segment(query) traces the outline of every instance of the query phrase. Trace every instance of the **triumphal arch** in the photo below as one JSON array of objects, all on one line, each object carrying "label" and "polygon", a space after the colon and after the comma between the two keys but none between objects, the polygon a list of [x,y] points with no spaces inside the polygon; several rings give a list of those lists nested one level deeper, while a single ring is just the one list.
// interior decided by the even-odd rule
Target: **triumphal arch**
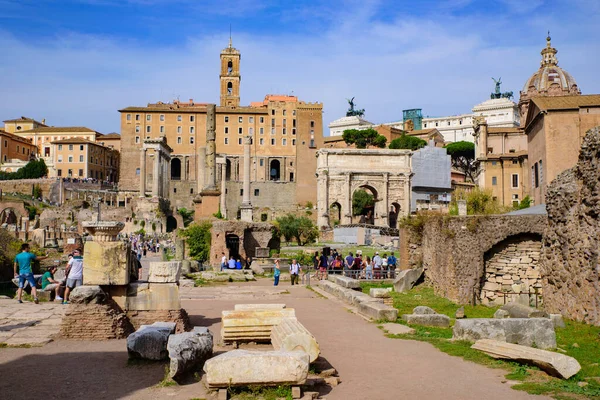
[{"label": "triumphal arch", "polygon": [[[382,226],[395,226],[398,217],[408,215],[410,210],[411,154],[410,150],[374,149],[330,149],[322,149],[317,152],[317,171],[318,225],[322,230],[338,224],[345,225],[356,223],[364,223]],[[353,199],[361,189],[373,196],[373,204],[369,210],[363,214],[353,213]]]}]

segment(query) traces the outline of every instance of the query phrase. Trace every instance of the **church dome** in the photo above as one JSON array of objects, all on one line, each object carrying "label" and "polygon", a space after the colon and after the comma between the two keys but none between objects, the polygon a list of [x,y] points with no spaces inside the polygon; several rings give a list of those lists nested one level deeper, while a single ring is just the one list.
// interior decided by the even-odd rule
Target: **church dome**
[{"label": "church dome", "polygon": [[551,46],[551,39],[549,35],[546,39],[547,43],[546,47],[541,51],[542,59],[540,69],[533,74],[526,82],[521,93],[521,101],[528,99],[535,96],[551,96],[580,95],[581,93],[574,78],[566,71],[558,66],[558,61],[556,57],[557,50]]}]

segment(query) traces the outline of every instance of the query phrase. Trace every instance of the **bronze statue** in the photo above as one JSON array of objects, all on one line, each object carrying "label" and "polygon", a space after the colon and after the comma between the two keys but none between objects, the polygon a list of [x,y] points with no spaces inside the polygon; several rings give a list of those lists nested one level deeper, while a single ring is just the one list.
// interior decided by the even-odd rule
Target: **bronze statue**
[{"label": "bronze statue", "polygon": [[364,115],[365,111],[364,109],[359,110],[354,108],[355,106],[354,100],[355,96],[350,99],[346,99],[350,107],[347,112],[345,116],[357,116],[361,117]]}]

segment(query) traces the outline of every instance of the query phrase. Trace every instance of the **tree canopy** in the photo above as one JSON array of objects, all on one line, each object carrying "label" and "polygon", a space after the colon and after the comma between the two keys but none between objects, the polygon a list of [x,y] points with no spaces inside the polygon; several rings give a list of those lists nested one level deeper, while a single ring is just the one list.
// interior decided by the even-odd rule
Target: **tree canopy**
[{"label": "tree canopy", "polygon": [[460,141],[446,145],[447,154],[451,156],[452,166],[465,173],[468,180],[474,183],[475,161],[475,150],[474,143],[465,141]]},{"label": "tree canopy", "polygon": [[356,148],[363,149],[367,148],[368,146],[372,146],[380,148],[384,148],[388,139],[384,136],[379,134],[375,129],[369,128],[370,129],[361,130],[353,129],[345,130],[342,137],[346,144],[351,145],[355,145]]},{"label": "tree canopy", "polygon": [[298,217],[292,214],[288,214],[277,218],[276,221],[277,234],[283,235],[285,240],[288,244],[292,239],[296,239],[298,245],[302,246],[303,245],[314,242],[318,236],[318,229],[310,219],[304,216]]},{"label": "tree canopy", "polygon": [[373,195],[364,190],[360,189],[355,192],[352,199],[352,209],[353,215],[367,215],[368,210],[372,209],[375,203]]},{"label": "tree canopy", "polygon": [[211,231],[212,225],[208,222],[198,224],[194,223],[190,224],[185,230],[180,231],[181,235],[186,238],[186,242],[188,246],[191,258],[203,262],[207,261],[210,255],[211,241]]},{"label": "tree canopy", "polygon": [[406,133],[402,133],[401,137],[395,139],[390,142],[389,149],[402,149],[417,150],[427,145],[426,141],[421,139],[414,136],[406,135]]},{"label": "tree canopy", "polygon": [[33,160],[28,162],[24,167],[20,168],[15,172],[0,172],[0,180],[32,179],[35,179],[43,177],[47,175],[48,171],[47,167],[43,159],[38,160]]}]

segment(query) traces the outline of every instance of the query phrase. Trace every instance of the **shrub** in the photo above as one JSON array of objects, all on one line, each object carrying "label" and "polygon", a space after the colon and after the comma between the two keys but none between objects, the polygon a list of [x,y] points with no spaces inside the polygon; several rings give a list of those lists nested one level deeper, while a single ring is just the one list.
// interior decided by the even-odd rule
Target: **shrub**
[{"label": "shrub", "polygon": [[366,215],[369,209],[372,209],[375,203],[373,195],[361,189],[356,191],[353,196],[352,201],[352,209],[353,215]]},{"label": "shrub", "polygon": [[503,206],[494,198],[491,189],[482,189],[476,187],[470,191],[460,190],[454,192],[450,206],[450,215],[458,215],[458,200],[466,200],[467,204],[467,215],[482,215],[501,214],[510,210],[510,208]]},{"label": "shrub", "polygon": [[30,161],[23,167],[19,169],[15,172],[0,172],[0,180],[32,179],[35,179],[43,177],[47,175],[48,171],[47,167],[43,159],[38,160],[34,160]]},{"label": "shrub", "polygon": [[427,145],[426,141],[421,139],[414,136],[407,135],[404,133],[398,138],[392,140],[389,146],[390,149],[402,149],[417,150]]},{"label": "shrub", "polygon": [[518,207],[518,209],[525,209],[530,207],[532,202],[530,197],[527,194],[521,201]]},{"label": "shrub", "polygon": [[284,216],[276,218],[276,225],[273,234],[275,236],[279,235],[284,237],[285,241],[289,244],[290,241],[295,238],[299,246],[314,242],[318,237],[318,229],[309,218],[303,216],[301,217],[297,217],[292,214],[288,214]]},{"label": "shrub", "polygon": [[193,223],[183,230],[180,231],[180,235],[184,237],[188,246],[190,255],[192,259],[202,262],[208,261],[210,255],[211,237],[211,231],[212,225],[208,222],[203,222],[201,223]]},{"label": "shrub", "polygon": [[40,186],[35,184],[32,190],[32,197],[36,199],[41,199],[43,194],[42,195],[42,190]]}]

